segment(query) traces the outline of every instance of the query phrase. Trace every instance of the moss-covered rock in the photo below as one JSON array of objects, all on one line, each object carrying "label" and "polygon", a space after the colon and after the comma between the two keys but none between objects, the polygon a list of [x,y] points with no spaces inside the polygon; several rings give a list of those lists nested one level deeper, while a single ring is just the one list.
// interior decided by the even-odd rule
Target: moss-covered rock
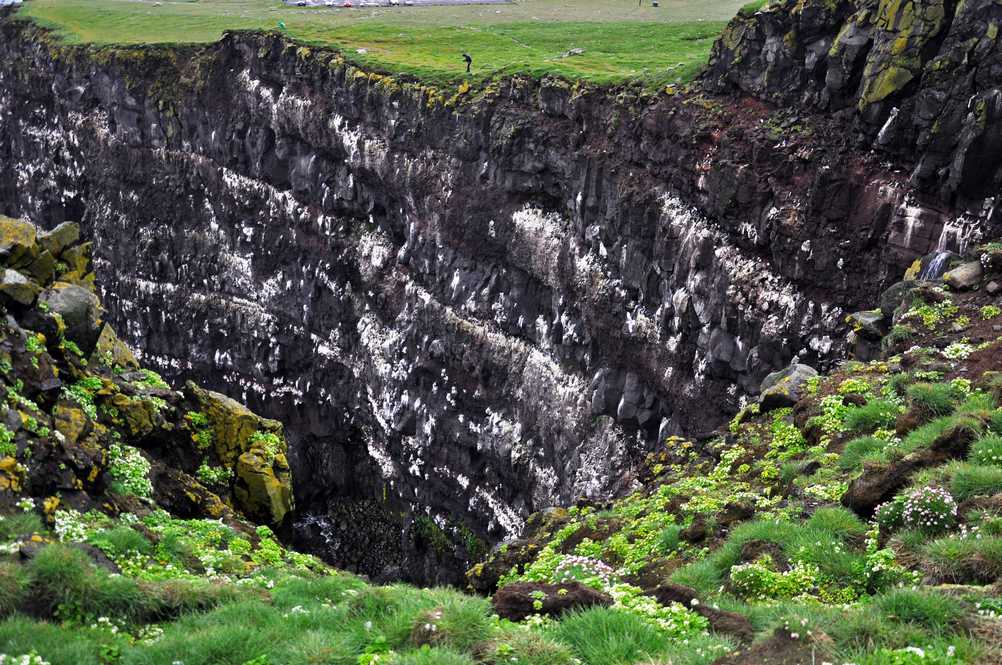
[{"label": "moss-covered rock", "polygon": [[203,389],[190,382],[185,385],[186,396],[198,406],[197,410],[206,416],[215,454],[225,468],[232,469],[237,480],[233,495],[237,508],[255,519],[277,524],[292,507],[291,473],[285,456],[287,447],[281,422],[260,417],[235,400],[216,392]]},{"label": "moss-covered rock", "polygon": [[293,502],[290,470],[284,454],[275,455],[272,459],[267,451],[257,447],[241,454],[236,463],[236,483],[234,489],[234,496],[238,508],[253,520],[274,524],[279,523],[292,508]]},{"label": "moss-covered rock", "polygon": [[47,310],[61,317],[66,327],[65,336],[76,344],[86,353],[92,352],[103,328],[102,316],[104,311],[96,294],[80,285],[57,281],[42,293],[39,300]]},{"label": "moss-covered rock", "polygon": [[0,295],[8,302],[24,306],[28,306],[34,303],[42,289],[37,283],[33,282],[16,270],[6,269],[0,279]]}]

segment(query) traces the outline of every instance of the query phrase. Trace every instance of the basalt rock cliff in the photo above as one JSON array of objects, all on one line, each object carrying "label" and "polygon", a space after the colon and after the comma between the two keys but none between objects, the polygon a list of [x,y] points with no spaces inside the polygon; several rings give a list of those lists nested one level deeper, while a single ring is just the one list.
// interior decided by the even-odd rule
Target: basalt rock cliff
[{"label": "basalt rock cliff", "polygon": [[[343,566],[379,576],[451,582],[483,545],[517,533],[529,512],[579,499],[603,500],[631,486],[630,468],[667,434],[708,432],[731,415],[767,374],[797,359],[822,369],[843,352],[844,315],[869,303],[914,260],[934,250],[961,249],[995,223],[984,193],[990,159],[930,182],[909,177],[903,155],[916,140],[922,85],[907,82],[877,100],[872,92],[850,95],[852,73],[835,94],[823,94],[812,52],[828,53],[843,27],[871,25],[855,6],[803,3],[737,17],[718,44],[705,81],[689,90],[592,89],[555,80],[504,79],[479,89],[445,91],[358,68],[334,52],[299,47],[277,35],[232,33],[213,46],[185,48],[97,48],[61,46],[36,28],[7,18],[0,27],[0,209],[47,223],[79,219],[94,244],[96,276],[111,320],[146,363],[170,378],[190,378],[231,395],[286,425],[296,491],[295,538]],[[926,81],[925,63],[953,40],[928,38],[917,49],[913,80]],[[925,152],[942,165],[967,150],[942,146]],[[928,85],[959,105],[960,90]],[[902,3],[909,12],[932,16],[923,3]]]}]

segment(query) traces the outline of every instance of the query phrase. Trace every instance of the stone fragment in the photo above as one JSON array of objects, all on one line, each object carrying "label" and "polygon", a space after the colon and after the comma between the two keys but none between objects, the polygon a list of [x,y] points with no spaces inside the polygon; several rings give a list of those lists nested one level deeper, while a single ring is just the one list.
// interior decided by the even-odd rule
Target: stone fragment
[{"label": "stone fragment", "polygon": [[760,410],[764,412],[779,408],[792,406],[801,399],[806,382],[818,374],[815,369],[807,365],[794,362],[785,369],[767,375],[761,385]]},{"label": "stone fragment", "polygon": [[983,275],[983,268],[980,261],[971,261],[958,266],[943,275],[943,281],[953,288],[960,290],[967,290],[975,288],[979,285]]},{"label": "stone fragment", "polygon": [[986,293],[993,296],[999,293],[1002,289],[1002,285],[999,284],[999,282],[993,280],[988,283],[985,288]]},{"label": "stone fragment", "polygon": [[66,327],[65,336],[76,343],[85,354],[92,353],[103,326],[101,318],[103,309],[96,295],[83,287],[65,282],[57,282],[40,295],[40,301],[45,303],[50,312],[60,315]]},{"label": "stone fragment", "polygon": [[30,263],[24,270],[30,276],[41,285],[48,285],[54,280],[55,276],[56,260],[50,252],[46,251],[42,251],[35,260]]},{"label": "stone fragment", "polygon": [[30,306],[38,296],[42,289],[35,283],[31,281],[19,272],[11,269],[5,269],[0,280],[0,294],[7,300],[25,306]]},{"label": "stone fragment", "polygon": [[42,232],[38,237],[38,242],[44,250],[50,252],[52,256],[57,257],[68,247],[72,245],[78,241],[80,237],[80,228],[78,224],[71,222],[63,222],[50,231]]},{"label": "stone fragment", "polygon": [[871,339],[878,339],[884,336],[887,332],[887,319],[880,310],[864,311],[852,313],[847,317],[848,322],[856,333],[867,337]]}]

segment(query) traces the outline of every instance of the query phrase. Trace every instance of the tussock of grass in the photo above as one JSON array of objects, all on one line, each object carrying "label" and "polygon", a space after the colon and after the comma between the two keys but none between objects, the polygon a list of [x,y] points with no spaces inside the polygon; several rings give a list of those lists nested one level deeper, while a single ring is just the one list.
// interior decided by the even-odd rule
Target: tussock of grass
[{"label": "tussock of grass", "polygon": [[11,542],[20,538],[42,531],[43,527],[41,520],[36,513],[20,512],[6,516],[0,517],[0,542]]},{"label": "tussock of grass", "polygon": [[1002,537],[996,536],[969,537],[952,536],[937,539],[922,546],[923,564],[926,572],[943,581],[973,583],[990,583],[1002,576]]},{"label": "tussock of grass", "polygon": [[881,613],[891,621],[915,624],[935,634],[944,634],[959,621],[963,613],[963,608],[959,601],[944,595],[909,589],[896,589],[877,598],[875,602]]},{"label": "tussock of grass", "polygon": [[666,651],[668,644],[659,632],[648,622],[634,615],[612,609],[595,608],[569,614],[552,628],[551,634],[562,642],[570,645],[576,655],[589,665],[619,665],[658,656]]},{"label": "tussock of grass", "polygon": [[930,418],[938,416],[944,416],[952,413],[959,401],[957,392],[950,383],[916,383],[909,386],[905,392],[912,410],[925,418]]},{"label": "tussock of grass", "polygon": [[839,467],[845,471],[850,471],[862,468],[864,461],[868,459],[879,459],[888,442],[872,437],[862,437],[851,440],[846,444],[838,461]]},{"label": "tussock of grass", "polygon": [[853,432],[872,432],[878,429],[893,428],[900,409],[897,404],[891,401],[882,399],[872,399],[864,405],[852,408],[846,413],[845,422],[847,430]]},{"label": "tussock of grass", "polygon": [[969,457],[970,461],[980,464],[998,466],[1002,467],[1002,436],[995,434],[991,434],[981,438],[972,445]]},{"label": "tussock of grass", "polygon": [[1002,493],[1002,467],[977,465],[968,463],[960,463],[951,466],[952,478],[950,484],[951,492],[957,500],[962,501],[978,496],[987,496]]}]

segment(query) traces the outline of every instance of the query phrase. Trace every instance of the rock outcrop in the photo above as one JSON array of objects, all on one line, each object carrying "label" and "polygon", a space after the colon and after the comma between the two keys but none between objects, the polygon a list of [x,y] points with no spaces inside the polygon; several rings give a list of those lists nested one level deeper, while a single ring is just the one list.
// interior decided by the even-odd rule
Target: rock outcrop
[{"label": "rock outcrop", "polygon": [[[960,200],[968,215],[953,221],[955,236],[972,232],[971,218],[984,213],[995,217],[994,198],[1002,181],[1002,54],[998,38],[1002,9],[991,0],[957,2],[938,0],[782,0],[753,13],[744,13],[732,21],[714,48],[706,78],[707,85],[721,91],[737,89],[774,102],[844,114],[854,128],[861,145],[875,149],[909,172],[908,182],[919,191],[942,201]],[[934,205],[920,217],[936,217],[942,213]]]},{"label": "rock outcrop", "polygon": [[[188,383],[185,393],[173,391],[156,373],[141,368],[129,349],[101,319],[103,310],[94,289],[87,246],[78,245],[79,227],[63,223],[50,234],[39,233],[32,223],[0,216],[0,263],[5,285],[17,286],[0,290],[0,381],[7,398],[0,410],[0,510],[8,511],[25,501],[44,507],[50,520],[58,508],[115,510],[119,506],[156,502],[177,514],[237,520],[242,516],[278,527],[292,507],[292,483],[285,457],[286,445],[281,424],[260,418],[230,399]],[[45,256],[48,270],[33,270]]]}]

